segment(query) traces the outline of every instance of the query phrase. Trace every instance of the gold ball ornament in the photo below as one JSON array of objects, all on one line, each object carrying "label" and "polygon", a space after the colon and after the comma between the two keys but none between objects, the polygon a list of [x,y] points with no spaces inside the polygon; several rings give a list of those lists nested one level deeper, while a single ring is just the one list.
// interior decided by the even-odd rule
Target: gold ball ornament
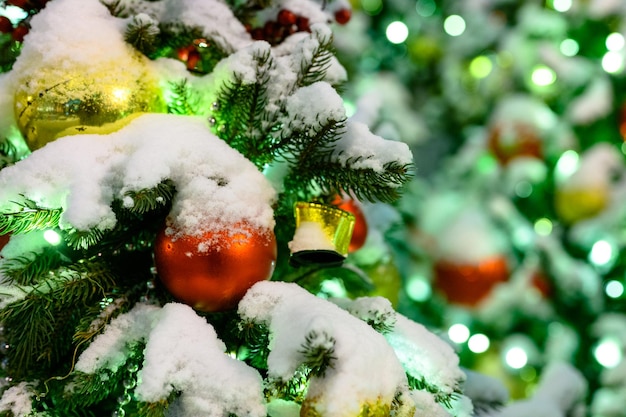
[{"label": "gold ball ornament", "polygon": [[122,66],[119,62],[99,63],[94,68],[86,69],[80,66],[60,65],[56,68],[47,68],[32,72],[20,78],[15,96],[14,108],[17,124],[31,151],[38,149],[60,137],[77,134],[107,134],[119,130],[136,117],[144,113],[161,113],[166,111],[166,106],[156,79],[150,72],[147,66],[147,59],[138,54],[134,54]]},{"label": "gold ball ornament", "polygon": [[555,196],[555,209],[558,216],[565,224],[573,224],[582,220],[594,217],[604,210],[608,204],[609,196],[609,192],[603,187],[595,188],[576,188],[566,189],[568,188],[557,189]]}]

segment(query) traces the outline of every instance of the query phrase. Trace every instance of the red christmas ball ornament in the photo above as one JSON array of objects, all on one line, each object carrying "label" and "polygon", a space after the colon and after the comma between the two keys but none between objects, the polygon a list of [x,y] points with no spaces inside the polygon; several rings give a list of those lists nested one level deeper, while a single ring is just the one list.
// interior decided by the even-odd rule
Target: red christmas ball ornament
[{"label": "red christmas ball ornament", "polygon": [[9,234],[0,234],[0,250],[9,242],[11,235]]},{"label": "red christmas ball ornament", "polygon": [[336,11],[335,10],[334,17],[336,22],[342,25],[346,24],[350,21],[352,12],[351,9],[347,8],[343,8]]},{"label": "red christmas ball ornament", "polygon": [[[155,242],[154,257],[158,275],[165,288],[177,299],[200,311],[209,312],[222,311],[235,308],[248,289],[256,282],[269,279],[273,272],[277,255],[276,239],[272,230],[258,229],[244,223],[235,225],[232,230],[222,230],[206,233],[201,237],[190,236],[174,239],[166,233],[166,228],[160,231]],[[206,250],[198,249],[209,241]]]},{"label": "red christmas ball ornament", "polygon": [[502,165],[505,165],[515,158],[524,156],[542,159],[543,151],[542,141],[535,128],[530,125],[522,123],[515,123],[510,125],[504,126],[500,124],[496,124],[491,127],[488,133],[487,145],[490,150]]},{"label": "red christmas ball ornament", "polygon": [[337,195],[331,204],[336,207],[354,215],[355,219],[355,223],[351,240],[348,248],[349,252],[353,252],[359,249],[364,245],[367,238],[368,231],[368,227],[366,219],[359,202],[350,198],[343,198]]},{"label": "red christmas ball ornament", "polygon": [[499,283],[507,281],[510,274],[508,262],[505,257],[499,256],[486,259],[476,264],[460,264],[444,260],[436,262],[434,266],[434,285],[446,298],[449,302],[462,305],[474,307],[489,295],[493,288]]}]

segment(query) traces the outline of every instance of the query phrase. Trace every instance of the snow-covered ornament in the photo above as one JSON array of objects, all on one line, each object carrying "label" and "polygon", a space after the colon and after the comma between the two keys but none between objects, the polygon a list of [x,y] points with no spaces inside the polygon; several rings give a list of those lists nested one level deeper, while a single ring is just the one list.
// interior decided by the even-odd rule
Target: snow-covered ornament
[{"label": "snow-covered ornament", "polygon": [[355,223],[354,215],[348,212],[329,205],[313,202],[298,202],[295,206],[296,229],[293,239],[289,243],[289,248],[291,252],[291,263],[295,265],[309,265],[318,264],[330,266],[342,264],[349,252],[349,246]]},{"label": "snow-covered ornament", "polygon": [[580,157],[578,165],[572,174],[557,181],[555,197],[555,209],[558,216],[565,223],[572,224],[597,216],[610,206],[615,200],[619,201],[618,197],[624,188],[623,179],[626,172],[626,166],[620,153],[615,147],[607,143],[598,143],[584,152]]},{"label": "snow-covered ornament", "polygon": [[465,208],[448,219],[446,226],[440,231],[437,237],[435,259],[433,267],[434,277],[434,286],[452,303],[469,306],[476,306],[488,296],[496,285],[509,280],[510,270],[509,260],[506,255],[506,240],[482,209],[478,206]]},{"label": "snow-covered ornament", "polygon": [[[152,74],[146,58],[125,42],[122,27],[101,3],[92,1],[61,0],[52,2],[32,19],[32,28],[24,42],[22,51],[15,64],[13,73],[15,89],[14,106],[16,122],[31,150],[35,150],[60,137],[76,134],[95,133],[107,134],[118,130],[139,114],[151,112],[165,112],[165,106],[156,77]],[[83,22],[63,23],[76,8],[84,10]],[[50,40],[64,48],[50,48]],[[106,45],[101,45],[104,38]]]},{"label": "snow-covered ornament", "polygon": [[174,239],[165,227],[156,238],[154,253],[155,263],[160,280],[172,295],[197,310],[208,312],[222,311],[234,308],[251,286],[257,282],[269,279],[273,273],[277,254],[276,240],[272,230],[263,230],[245,225],[236,228],[238,232],[233,232],[227,229],[216,231],[210,231],[201,236],[185,236]]},{"label": "snow-covered ornament", "polygon": [[487,134],[486,145],[502,165],[506,165],[512,160],[519,157],[527,157],[543,159],[549,139],[555,133],[557,119],[550,109],[543,103],[533,98],[521,95],[506,98],[500,102],[491,116]]}]

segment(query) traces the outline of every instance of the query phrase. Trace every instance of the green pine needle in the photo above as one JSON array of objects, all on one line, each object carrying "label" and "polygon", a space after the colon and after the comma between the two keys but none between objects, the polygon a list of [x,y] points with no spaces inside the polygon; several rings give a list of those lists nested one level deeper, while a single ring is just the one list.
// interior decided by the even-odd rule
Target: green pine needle
[{"label": "green pine needle", "polygon": [[160,183],[155,188],[144,189],[137,191],[129,191],[125,193],[125,201],[128,199],[132,199],[133,206],[126,208],[132,212],[142,214],[161,208],[168,204],[173,198],[175,191],[175,187],[172,181],[167,180]]},{"label": "green pine needle", "polygon": [[182,115],[196,115],[200,114],[198,102],[198,97],[194,94],[196,93],[188,84],[187,79],[183,79],[182,81],[176,82],[171,82],[170,85],[168,101],[168,113]]},{"label": "green pine needle", "polygon": [[21,234],[36,230],[40,230],[57,227],[59,223],[62,212],[61,208],[51,209],[39,207],[34,201],[25,198],[20,202],[13,202],[20,208],[17,211],[11,212],[0,213],[0,234]]},{"label": "green pine needle", "polygon": [[296,86],[300,87],[307,86],[324,79],[331,62],[331,60],[335,54],[333,46],[333,36],[324,37],[323,38],[319,32],[315,32],[311,35],[314,36],[319,43],[319,46],[315,49],[311,55],[307,54],[302,54],[302,61],[300,64],[300,68],[299,77]]},{"label": "green pine needle", "polygon": [[49,272],[60,267],[63,263],[61,254],[53,248],[46,247],[41,253],[33,253],[28,256],[24,255],[16,258],[11,258],[4,260],[0,267],[0,275],[2,275],[10,282],[22,286],[34,285],[46,277]]},{"label": "green pine needle", "polygon": [[148,56],[152,54],[157,49],[158,45],[160,30],[156,21],[146,19],[142,19],[135,15],[128,25],[125,34],[125,40],[139,51]]},{"label": "green pine needle", "polygon": [[305,359],[304,365],[308,367],[311,371],[312,375],[323,377],[328,368],[333,368],[334,364],[337,359],[334,349],[336,341],[334,338],[325,332],[318,333],[316,330],[312,330],[305,336],[305,340],[298,352],[303,355]]}]

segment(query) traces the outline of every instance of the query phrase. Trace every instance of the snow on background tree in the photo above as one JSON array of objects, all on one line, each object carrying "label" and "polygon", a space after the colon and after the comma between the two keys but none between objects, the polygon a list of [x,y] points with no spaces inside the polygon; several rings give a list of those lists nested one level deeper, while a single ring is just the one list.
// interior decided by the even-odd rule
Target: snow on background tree
[{"label": "snow on background tree", "polygon": [[[580,370],[590,386],[586,398],[591,416],[624,416],[623,371],[624,243],[623,239],[624,141],[624,7],[622,2],[561,0],[535,1],[403,1],[357,0],[352,22],[336,32],[340,60],[346,63],[351,83],[346,95],[354,105],[354,116],[366,119],[375,132],[387,132],[411,145],[418,174],[398,206],[395,222],[386,229],[387,242],[405,283],[398,309],[413,319],[449,331],[464,365],[504,379],[513,398],[546,397],[541,375],[550,380],[554,363],[568,362]],[[508,415],[560,415],[537,401],[525,401],[517,413],[511,408]],[[572,403],[560,412],[579,416]],[[360,101],[363,96],[373,98],[366,104]]]}]

